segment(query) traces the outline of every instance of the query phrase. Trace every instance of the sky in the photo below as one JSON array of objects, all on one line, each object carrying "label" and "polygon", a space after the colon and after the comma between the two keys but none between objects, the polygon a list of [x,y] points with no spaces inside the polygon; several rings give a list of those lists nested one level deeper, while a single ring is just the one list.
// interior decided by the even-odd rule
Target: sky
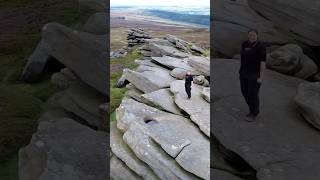
[{"label": "sky", "polygon": [[118,6],[210,6],[210,0],[110,0],[110,3],[111,7]]}]

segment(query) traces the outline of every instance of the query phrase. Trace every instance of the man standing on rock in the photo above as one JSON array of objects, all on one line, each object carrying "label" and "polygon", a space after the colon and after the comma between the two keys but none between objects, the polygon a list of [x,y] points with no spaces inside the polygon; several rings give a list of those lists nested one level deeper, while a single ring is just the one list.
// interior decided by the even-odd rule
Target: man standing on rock
[{"label": "man standing on rock", "polygon": [[185,79],[185,90],[188,96],[188,99],[192,98],[191,97],[191,84],[193,80],[193,77],[190,72],[187,72]]},{"label": "man standing on rock", "polygon": [[265,69],[266,54],[266,50],[262,43],[258,41],[258,31],[253,29],[248,31],[248,40],[243,43],[241,49],[241,64],[239,72],[240,83],[242,95],[243,95],[245,100],[249,107],[250,111],[246,116],[248,121],[253,121],[259,113],[259,91],[262,81],[263,76]]}]

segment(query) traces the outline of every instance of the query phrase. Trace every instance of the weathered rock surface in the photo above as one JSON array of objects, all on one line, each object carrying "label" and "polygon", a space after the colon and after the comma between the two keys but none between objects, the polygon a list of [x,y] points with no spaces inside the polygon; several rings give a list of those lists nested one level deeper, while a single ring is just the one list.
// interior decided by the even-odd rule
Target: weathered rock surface
[{"label": "weathered rock surface", "polygon": [[197,46],[193,44],[190,49],[198,53],[203,54],[205,53],[204,49],[202,49],[202,48]]},{"label": "weathered rock surface", "polygon": [[193,80],[194,83],[200,85],[207,87],[209,86],[209,81],[202,75],[198,76],[196,76]]},{"label": "weathered rock surface", "polygon": [[[109,70],[107,66],[107,45],[108,39],[106,26],[108,22],[104,22],[110,16],[105,13],[93,13],[100,12],[106,12],[106,7],[107,1],[85,0],[79,1],[81,14],[87,17],[92,15],[83,27],[76,26],[82,31],[74,30],[62,25],[55,23],[50,23],[44,26],[42,30],[42,38],[34,52],[29,58],[22,75],[22,79],[29,82],[40,80],[44,74],[55,72],[51,77],[51,82],[56,85],[60,91],[50,97],[45,109],[46,111],[39,119],[38,129],[33,135],[30,143],[19,151],[19,179],[24,180],[56,180],[61,179],[84,180],[109,179],[109,150],[108,143],[109,139],[106,132],[103,131],[107,129],[106,117],[109,110],[108,97],[107,75]],[[118,166],[125,168],[127,166]]]},{"label": "weathered rock surface", "polygon": [[75,84],[79,84],[79,80],[70,69],[66,68],[65,68],[60,71],[61,72],[54,73],[51,77],[51,83],[55,84],[58,87],[62,89],[65,89]]},{"label": "weathered rock surface", "polygon": [[124,162],[121,161],[121,160],[114,156],[112,156],[110,160],[110,177],[115,180],[129,180],[127,179],[134,180],[142,180],[143,178],[139,176],[134,172],[127,167]]},{"label": "weathered rock surface", "polygon": [[[178,89],[172,87],[172,84],[178,79],[184,79],[186,72],[190,72],[194,75],[203,75],[210,76],[210,59],[193,57],[189,51],[190,43],[168,34],[165,39],[155,38],[145,40],[145,44],[139,49],[144,57],[135,61],[139,66],[133,70],[125,69],[121,78],[121,83],[127,81],[131,83],[126,86],[129,89],[116,111],[117,127],[123,134],[123,143],[133,152],[133,156],[150,168],[159,179],[210,179],[210,145],[209,141],[210,129],[209,124],[210,120],[209,107],[209,103],[204,98],[202,94],[203,86],[193,85],[193,97],[189,102],[185,102],[185,98],[184,81],[179,81]],[[126,154],[131,154],[126,152],[119,153],[119,148],[114,150],[114,154],[122,159],[127,165],[129,169],[142,176],[139,169],[133,170],[137,168]],[[189,109],[192,103],[199,109]],[[188,62],[189,58],[193,58],[191,63]],[[227,170],[233,169],[228,167],[224,163]],[[117,139],[121,139],[119,134]],[[203,69],[202,66],[208,66]],[[206,93],[210,93],[208,89]],[[222,156],[218,154],[215,156]]]},{"label": "weathered rock surface", "polygon": [[[259,38],[267,47],[267,52],[273,51],[274,47],[284,45],[288,43],[294,43],[299,45],[305,50],[305,54],[312,59],[312,62],[308,57],[303,57],[303,62],[307,62],[300,67],[310,67],[313,60],[319,66],[319,58],[318,48],[320,45],[319,31],[320,33],[319,16],[320,5],[314,0],[305,1],[301,0],[296,0],[292,1],[286,0],[281,1],[273,0],[269,1],[257,0],[236,0],[232,1],[216,0],[213,9],[213,20],[210,28],[219,27],[214,29],[213,34],[213,41],[212,45],[215,50],[216,51],[229,58],[234,57],[235,54],[239,54],[241,45],[241,43],[247,40],[247,33],[249,29],[257,29],[259,32]],[[304,68],[302,72],[295,77],[303,77],[308,76],[314,72],[314,68],[310,73],[306,70],[309,68]]]},{"label": "weathered rock surface", "polygon": [[307,83],[307,82],[299,85],[297,92],[297,94],[294,99],[295,101],[298,105],[300,109],[299,109],[304,118],[315,127],[319,129],[320,129],[320,84],[318,83]]},{"label": "weathered rock surface", "polygon": [[238,76],[239,61],[235,60],[224,60],[213,59],[214,74],[213,78],[215,83],[213,91],[214,98],[213,105],[213,110],[214,120],[211,127],[211,133],[229,150],[239,155],[257,171],[257,179],[272,180],[294,179],[295,180],[301,179],[312,180],[319,176],[320,158],[320,146],[318,142],[320,139],[320,135],[318,131],[307,123],[299,113],[297,105],[293,101],[298,86],[303,80],[287,76],[271,71],[267,70],[262,84],[260,94],[261,98],[261,112],[256,122],[249,123],[245,121],[245,115],[248,111],[247,106],[242,97],[240,91]]},{"label": "weathered rock surface", "polygon": [[157,90],[161,88],[166,88],[170,86],[170,83],[175,79],[170,75],[170,71],[163,69],[164,68],[159,68],[147,66],[139,66],[139,72],[137,72],[127,69],[124,70],[124,75],[126,79],[130,82],[135,85],[135,87],[142,91],[146,93],[151,92]]},{"label": "weathered rock surface", "polygon": [[152,38],[151,35],[144,31],[143,29],[139,28],[133,28],[128,31],[127,41],[128,39],[128,46],[131,47],[137,45],[144,44],[146,39],[150,39]]},{"label": "weathered rock surface", "polygon": [[135,60],[135,63],[139,64],[137,65],[142,65],[154,67],[159,68],[164,68],[158,64],[155,63],[151,60],[146,60],[148,59],[144,60]]},{"label": "weathered rock surface", "polygon": [[131,70],[127,69],[125,69],[123,75],[124,73],[124,77],[133,84],[140,90],[146,93],[149,92],[155,91],[159,89],[161,88],[156,84],[151,81],[142,75],[140,74],[142,73],[135,72]]},{"label": "weathered rock surface", "polygon": [[[168,153],[171,157],[176,159],[180,166],[186,170],[206,179],[209,178],[209,142],[193,124],[188,120],[180,116],[170,114],[132,100],[123,100],[121,105],[117,110],[117,114],[118,128],[125,132],[124,137],[125,142],[131,147],[138,157],[151,166],[151,167],[160,178],[167,177],[172,177],[178,176],[185,177],[182,179],[194,179],[183,170],[179,170],[179,166],[176,166],[173,159],[169,158],[169,156],[162,152],[163,150]],[[159,161],[166,164],[171,168],[177,169],[173,172],[163,169],[164,167],[159,167]],[[162,149],[155,145],[152,144],[157,142]],[[146,156],[145,152],[151,155],[150,156]],[[161,168],[165,171],[159,171]],[[152,138],[151,142],[148,137]],[[176,174],[174,176],[170,173]]]},{"label": "weathered rock surface", "polygon": [[268,54],[267,59],[267,67],[278,72],[297,77],[304,79],[305,79],[317,73],[318,72],[318,68],[316,64],[308,57],[304,54],[302,48],[297,45],[293,44],[288,44],[284,46],[283,46]]},{"label": "weathered rock surface", "polygon": [[192,68],[185,59],[169,57],[170,56],[163,56],[161,57],[152,57],[152,60],[165,66],[169,68],[169,69],[180,68],[190,71],[195,71]]},{"label": "weathered rock surface", "polygon": [[204,99],[210,103],[210,87],[208,88],[203,88],[202,95]]},{"label": "weathered rock surface", "polygon": [[106,75],[108,72],[106,61],[107,56],[106,47],[107,36],[101,35],[95,35],[83,32],[75,31],[62,25],[54,23],[49,23],[43,27],[42,38],[36,49],[31,56],[30,56],[23,72],[22,79],[28,82],[38,80],[42,75],[50,57],[53,57],[74,72],[79,79],[104,94],[104,95],[108,95],[108,90]]},{"label": "weathered rock surface", "polygon": [[183,58],[188,57],[188,54],[180,51],[176,48],[172,46],[164,45],[165,44],[169,42],[162,43],[158,41],[154,42],[150,41],[147,41],[147,46],[144,47],[144,51],[145,50],[152,52],[150,55],[155,57],[168,56],[180,58]]},{"label": "weathered rock surface", "polygon": [[142,102],[142,97],[140,96],[144,93],[138,89],[132,84],[129,84],[125,87],[130,90],[126,91],[125,96],[133,99],[139,102]]},{"label": "weathered rock surface", "polygon": [[188,71],[184,69],[180,68],[174,68],[170,73],[170,75],[177,79],[181,80],[184,79]]},{"label": "weathered rock surface", "polygon": [[197,56],[191,56],[187,58],[188,64],[197,71],[198,71],[202,73],[206,76],[210,76],[210,62],[209,58]]},{"label": "weathered rock surface", "polygon": [[[158,179],[157,177],[149,167],[143,162],[137,158],[127,144],[124,143],[122,138],[123,134],[118,130],[116,126],[116,122],[112,122],[110,126],[110,144],[113,154],[123,161],[127,166],[137,174],[145,179],[148,179],[153,180]],[[113,171],[111,170],[111,172],[115,172]]]},{"label": "weathered rock surface", "polygon": [[175,45],[178,43],[179,43],[185,47],[188,47],[186,46],[190,45],[190,43],[184,40],[182,40],[182,39],[172,35],[168,34],[167,34],[165,38],[166,39],[170,42]]},{"label": "weathered rock surface", "polygon": [[88,87],[81,85],[74,85],[67,89],[56,94],[49,100],[51,104],[61,107],[68,112],[70,112],[79,117],[84,121],[90,126],[98,129],[102,129],[103,125],[105,122],[105,114],[101,114],[99,108],[101,104],[106,103],[104,97],[97,93],[93,90]]},{"label": "weathered rock surface", "polygon": [[114,85],[118,88],[121,88],[126,86],[127,85],[127,81],[125,77],[124,76],[123,74],[118,80],[116,85]]},{"label": "weathered rock surface", "polygon": [[89,17],[89,18],[85,24],[82,28],[83,31],[86,32],[98,35],[103,35],[107,34],[107,33],[109,26],[109,14],[102,12],[98,13],[96,13]]},{"label": "weathered rock surface", "polygon": [[161,110],[165,110],[165,111],[180,115],[181,115],[180,109],[178,108],[174,102],[173,96],[170,91],[169,89],[161,89],[150,93],[141,95],[142,101],[146,104],[159,108]]},{"label": "weathered rock surface", "polygon": [[275,25],[284,29],[291,32],[295,39],[300,41],[311,46],[320,46],[320,39],[319,35],[320,27],[319,21],[320,15],[319,16],[320,5],[317,0],[310,0],[306,1],[302,0],[296,0],[292,1],[286,0],[282,1],[272,0],[268,1],[258,0],[248,0],[250,7],[257,12],[274,23]]},{"label": "weathered rock surface", "polygon": [[[213,34],[213,40],[212,46],[215,50],[220,52],[228,56],[228,57],[232,57],[240,52],[240,48],[243,41],[247,40],[247,31],[252,28],[258,29],[260,36],[260,40],[269,44],[283,44],[288,42],[290,38],[278,31],[275,27],[274,23],[266,19],[249,7],[247,0],[235,1],[216,0],[213,7],[213,21],[210,26],[214,29]],[[215,27],[220,27],[218,28],[214,28]]]},{"label": "weathered rock surface", "polygon": [[[95,131],[78,123],[71,119],[67,118],[62,118],[58,119],[54,119],[42,120],[39,125],[37,133],[34,134],[29,145],[19,150],[19,179],[24,180],[44,180],[67,179],[83,180],[104,179],[108,178],[107,168],[109,167],[106,150],[107,146],[106,133]],[[96,151],[92,151],[93,148]]]},{"label": "weathered rock surface", "polygon": [[208,136],[210,137],[210,104],[202,98],[202,93],[203,87],[195,84],[193,84],[191,92],[191,100],[188,99],[185,90],[184,81],[178,80],[173,82],[172,82],[170,86],[170,90],[174,95],[174,100],[178,107],[190,115],[190,119],[196,124],[197,124],[202,131]]}]

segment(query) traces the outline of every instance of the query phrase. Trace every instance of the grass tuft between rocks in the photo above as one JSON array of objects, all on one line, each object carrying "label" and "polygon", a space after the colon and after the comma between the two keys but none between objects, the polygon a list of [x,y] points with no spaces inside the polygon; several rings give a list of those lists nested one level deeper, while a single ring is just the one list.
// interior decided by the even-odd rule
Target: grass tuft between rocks
[{"label": "grass tuft between rocks", "polygon": [[110,117],[110,121],[115,120],[115,114],[114,112],[118,106],[119,106],[124,95],[127,90],[127,88],[116,88],[115,85],[116,85],[119,78],[121,77],[123,69],[127,68],[129,69],[133,69],[137,67],[137,65],[134,61],[137,59],[141,58],[141,56],[137,48],[133,48],[125,57],[119,58],[114,58],[110,60],[110,73],[111,71],[110,80],[110,110],[111,114]]}]

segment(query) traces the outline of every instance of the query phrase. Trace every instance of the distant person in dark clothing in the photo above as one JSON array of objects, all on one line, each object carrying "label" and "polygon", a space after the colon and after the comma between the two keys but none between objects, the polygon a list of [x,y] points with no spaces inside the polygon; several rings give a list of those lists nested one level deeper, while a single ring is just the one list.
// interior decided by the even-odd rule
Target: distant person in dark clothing
[{"label": "distant person in dark clothing", "polygon": [[191,98],[191,86],[193,79],[193,77],[190,72],[187,72],[185,79],[185,90],[187,94],[189,99]]},{"label": "distant person in dark clothing", "polygon": [[266,50],[263,44],[258,41],[258,31],[254,30],[248,30],[248,40],[243,43],[241,49],[241,64],[239,72],[240,83],[241,87],[241,91],[244,98],[249,107],[250,111],[246,116],[248,121],[253,121],[259,113],[259,91],[262,81],[263,76],[265,69],[266,54]]}]

